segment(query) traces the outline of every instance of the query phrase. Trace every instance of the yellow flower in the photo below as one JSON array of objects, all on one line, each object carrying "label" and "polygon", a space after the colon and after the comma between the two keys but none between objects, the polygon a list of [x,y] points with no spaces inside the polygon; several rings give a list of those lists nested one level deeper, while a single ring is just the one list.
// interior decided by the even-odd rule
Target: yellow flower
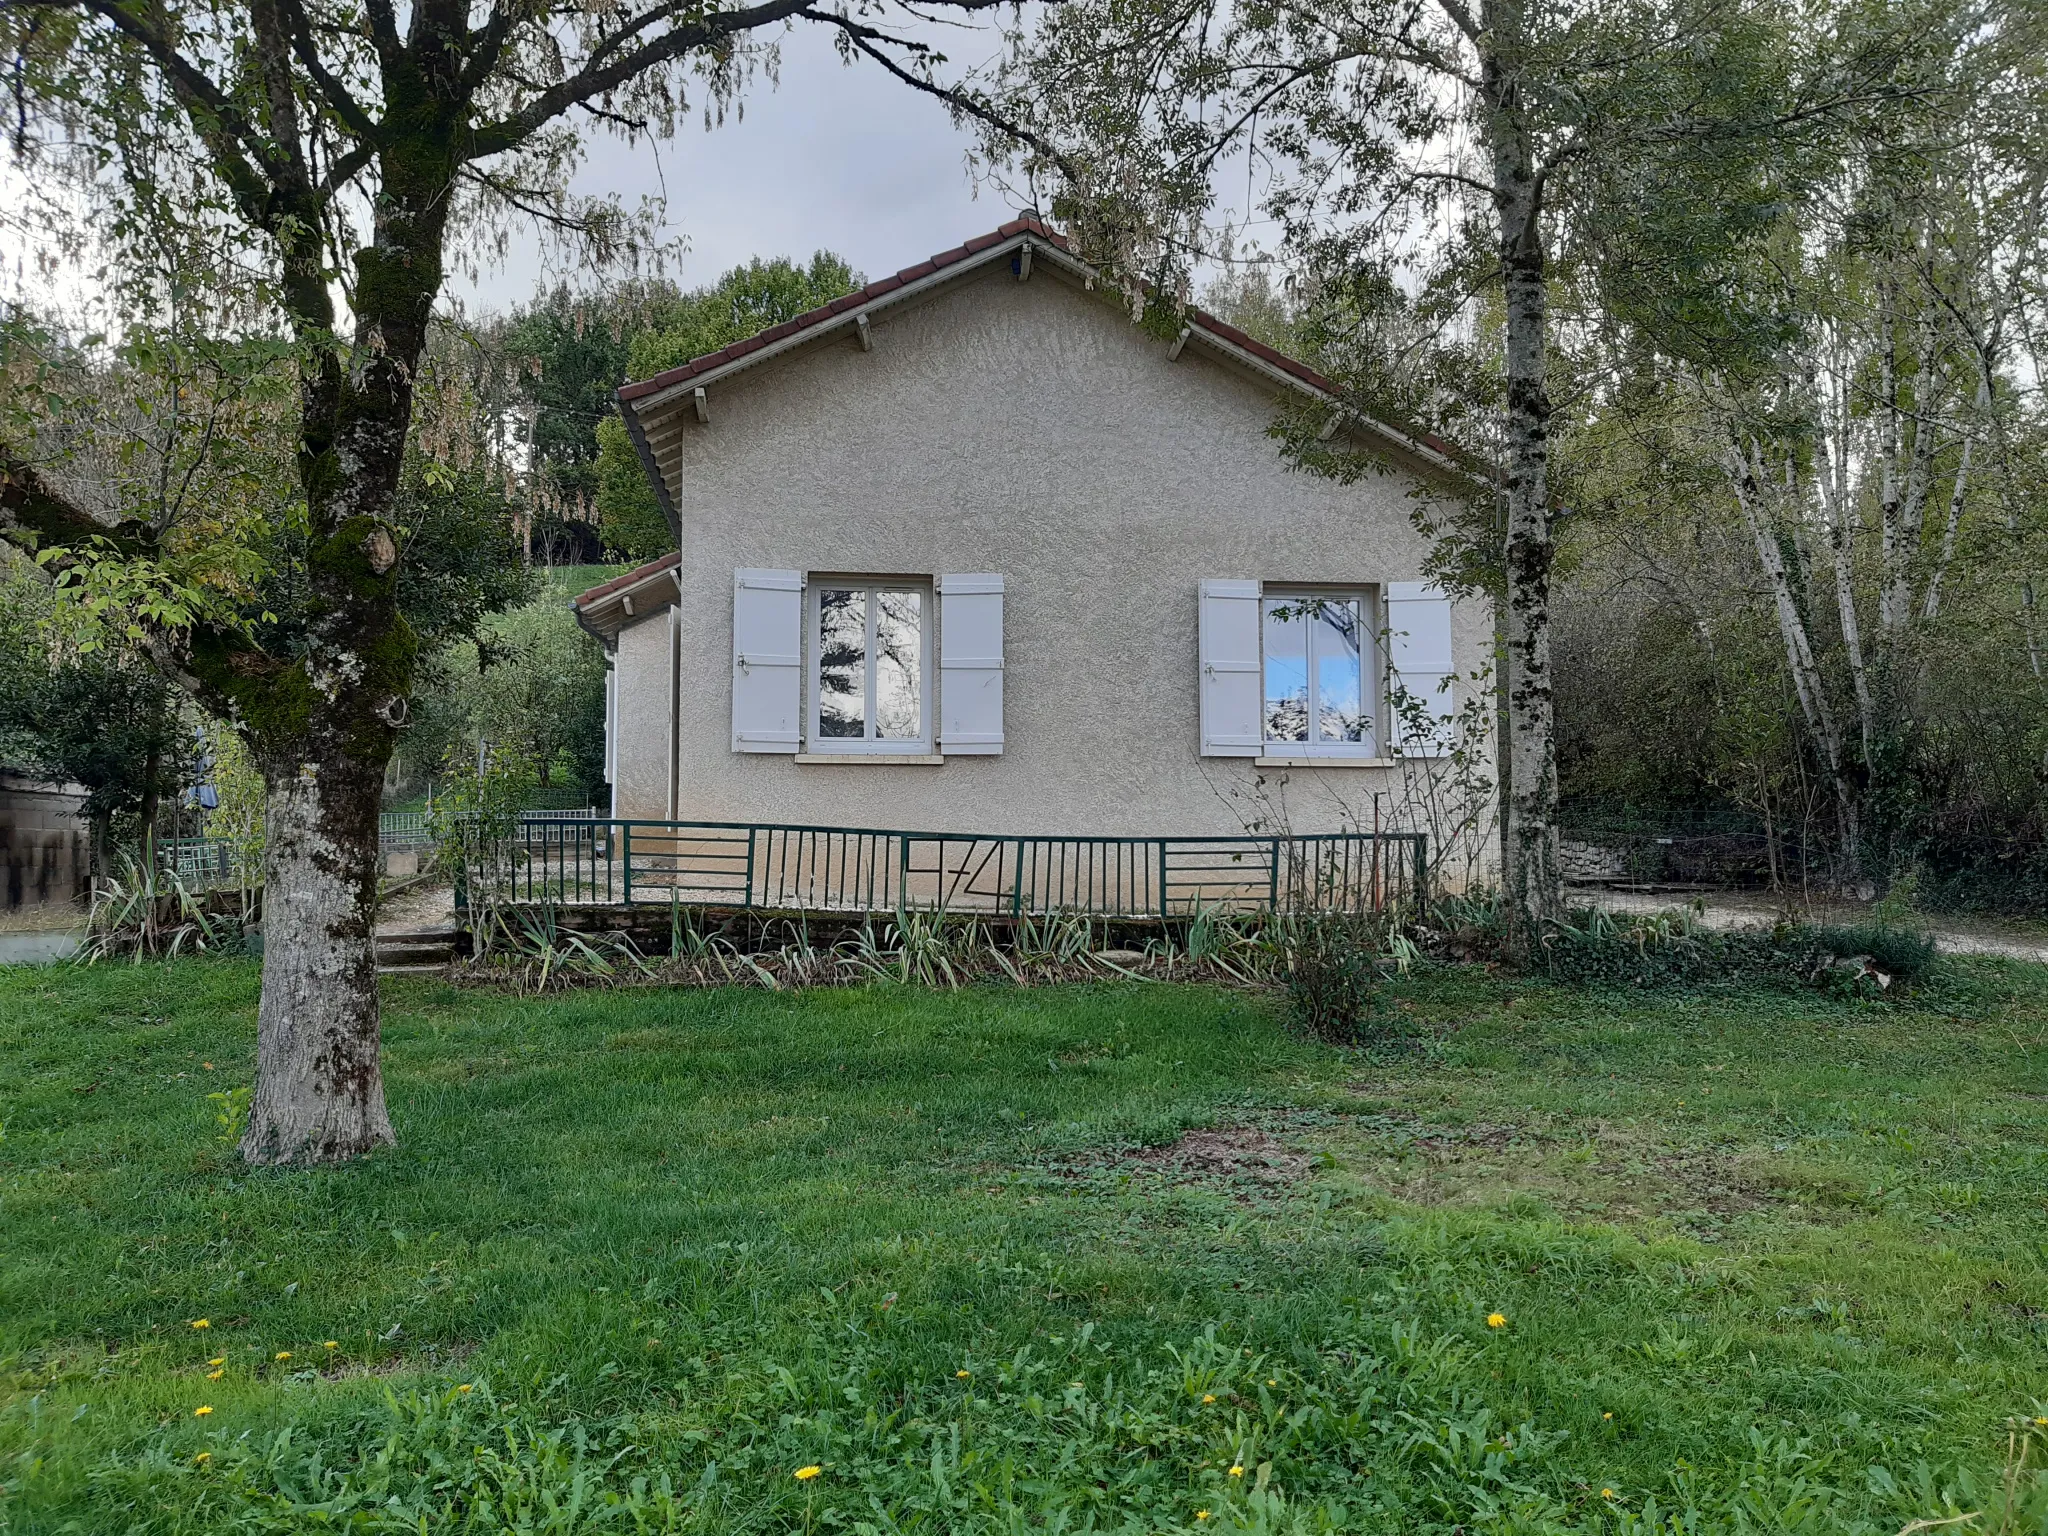
[{"label": "yellow flower", "polygon": [[1493,1312],[1486,1317],[1487,1327],[1496,1329],[1506,1326],[1507,1318],[1501,1312]]},{"label": "yellow flower", "polygon": [[956,1379],[967,1379],[971,1377],[971,1371],[964,1369],[956,1370]]},{"label": "yellow flower", "polygon": [[811,1464],[796,1470],[793,1475],[796,1480],[803,1481],[808,1481],[817,1477],[822,1473],[822,1466],[815,1464]]},{"label": "yellow flower", "polygon": [[194,1417],[202,1417],[211,1415],[214,1409],[209,1405],[202,1405],[194,1409]]},{"label": "yellow flower", "polygon": [[2037,1416],[2033,1421],[2036,1426],[2048,1426],[2048,1417]]},{"label": "yellow flower", "polygon": [[459,1385],[456,1389],[459,1394],[470,1394],[473,1390],[473,1384],[464,1383]]},{"label": "yellow flower", "polygon": [[324,1348],[330,1350],[334,1350],[338,1349],[338,1341],[332,1340],[324,1341]]},{"label": "yellow flower", "polygon": [[274,1356],[274,1360],[280,1362],[287,1361],[292,1358],[292,1352],[287,1350],[280,1350]]},{"label": "yellow flower", "polygon": [[1614,1491],[1610,1488],[1603,1488],[1600,1495],[1604,1498],[1611,1499],[1615,1497]]},{"label": "yellow flower", "polygon": [[205,1378],[211,1381],[217,1381],[223,1378],[225,1374],[224,1368],[218,1368],[207,1373]]},{"label": "yellow flower", "polygon": [[202,1330],[210,1328],[210,1320],[202,1317],[191,1321],[190,1326],[196,1330]]},{"label": "yellow flower", "polygon": [[1603,1421],[1611,1421],[1613,1417],[1613,1413],[1611,1411],[1603,1412]]},{"label": "yellow flower", "polygon": [[1269,1387],[1273,1387],[1277,1386],[1277,1379],[1272,1378],[1268,1378],[1266,1383]]},{"label": "yellow flower", "polygon": [[1213,1404],[1216,1400],[1215,1394],[1205,1394],[1202,1399],[1203,1404]]},{"label": "yellow flower", "polygon": [[1235,1478],[1241,1478],[1244,1474],[1244,1469],[1241,1464],[1233,1464],[1228,1470],[1228,1475]]},{"label": "yellow flower", "polygon": [[194,1460],[195,1464],[199,1465],[203,1465],[210,1461],[211,1457],[211,1453],[206,1451],[201,1451],[195,1455]]},{"label": "yellow flower", "polygon": [[224,1366],[225,1362],[225,1357],[214,1357],[206,1361],[208,1365],[217,1367]]},{"label": "yellow flower", "polygon": [[1196,1512],[1195,1517],[1198,1521],[1206,1521],[1210,1515],[1210,1511],[1206,1509],[1201,1509]]}]

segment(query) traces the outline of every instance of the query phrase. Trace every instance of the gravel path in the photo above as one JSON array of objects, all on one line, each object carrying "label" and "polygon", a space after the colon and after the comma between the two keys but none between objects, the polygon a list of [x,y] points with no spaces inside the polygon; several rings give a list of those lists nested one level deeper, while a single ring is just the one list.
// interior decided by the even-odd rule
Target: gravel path
[{"label": "gravel path", "polygon": [[[1588,888],[1578,893],[1598,906],[1614,912],[1645,913],[1690,908],[1708,928],[1732,928],[1769,924],[1787,910],[1786,904],[1763,894],[1719,892],[1697,894]],[[2048,963],[2048,930],[2039,925],[1984,919],[1916,914],[1911,925],[1932,935],[1941,952],[1988,955]],[[1872,910],[1863,904],[1814,902],[1795,910],[1806,921],[1825,923],[1855,923],[1869,920]]]}]

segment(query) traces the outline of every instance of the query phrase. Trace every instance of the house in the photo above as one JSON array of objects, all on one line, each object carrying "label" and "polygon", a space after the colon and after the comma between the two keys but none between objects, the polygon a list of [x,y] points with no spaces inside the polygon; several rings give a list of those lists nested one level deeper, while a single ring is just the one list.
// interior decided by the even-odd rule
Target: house
[{"label": "house", "polygon": [[[1491,720],[1487,708],[1465,710],[1493,648],[1491,611],[1428,587],[1414,501],[1457,476],[1447,449],[1339,411],[1331,386],[1313,371],[1215,318],[1191,311],[1177,337],[1153,335],[1043,223],[1023,218],[799,318],[618,392],[619,405],[678,539],[677,551],[576,597],[578,619],[613,656],[607,751],[615,818],[1075,835],[1175,836],[1427,823],[1455,732]],[[1388,471],[1348,485],[1289,468],[1269,430],[1288,403],[1330,407],[1330,424],[1384,460]],[[1396,689],[1413,699],[1405,729],[1389,715]]]}]

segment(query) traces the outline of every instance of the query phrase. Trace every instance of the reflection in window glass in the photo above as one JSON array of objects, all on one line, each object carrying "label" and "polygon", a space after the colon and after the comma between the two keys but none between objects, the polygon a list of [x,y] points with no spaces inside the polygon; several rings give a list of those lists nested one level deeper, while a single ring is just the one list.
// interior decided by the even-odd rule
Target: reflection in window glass
[{"label": "reflection in window glass", "polygon": [[1264,740],[1276,744],[1300,744],[1312,751],[1349,747],[1370,750],[1372,723],[1366,702],[1370,689],[1365,603],[1357,597],[1308,593],[1267,595],[1262,602],[1262,640],[1264,675]]},{"label": "reflection in window glass", "polygon": [[1317,679],[1319,739],[1328,742],[1360,743],[1365,739],[1364,668],[1360,606],[1356,599],[1321,599],[1312,631],[1311,646]]},{"label": "reflection in window glass", "polygon": [[875,611],[875,734],[879,739],[914,740],[922,736],[921,594],[915,591],[878,590],[872,594]]},{"label": "reflection in window glass", "polygon": [[1299,742],[1308,740],[1308,654],[1309,620],[1300,599],[1268,599],[1263,604],[1265,700],[1265,739],[1275,742]]},{"label": "reflection in window glass", "polygon": [[859,739],[866,735],[867,658],[867,592],[861,589],[823,588],[819,595],[818,670],[819,730],[822,738]]}]

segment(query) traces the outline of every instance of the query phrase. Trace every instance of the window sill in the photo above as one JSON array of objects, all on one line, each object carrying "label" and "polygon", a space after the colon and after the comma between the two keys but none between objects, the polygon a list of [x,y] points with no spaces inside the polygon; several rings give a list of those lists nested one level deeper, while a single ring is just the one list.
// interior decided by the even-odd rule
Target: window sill
[{"label": "window sill", "polygon": [[1302,769],[1311,768],[1366,769],[1387,769],[1395,766],[1395,759],[1382,757],[1322,756],[1272,756],[1260,755],[1253,760],[1256,767]]},{"label": "window sill", "polygon": [[854,753],[820,753],[798,752],[793,760],[800,765],[871,765],[875,766],[940,765],[946,760],[942,754]]}]

